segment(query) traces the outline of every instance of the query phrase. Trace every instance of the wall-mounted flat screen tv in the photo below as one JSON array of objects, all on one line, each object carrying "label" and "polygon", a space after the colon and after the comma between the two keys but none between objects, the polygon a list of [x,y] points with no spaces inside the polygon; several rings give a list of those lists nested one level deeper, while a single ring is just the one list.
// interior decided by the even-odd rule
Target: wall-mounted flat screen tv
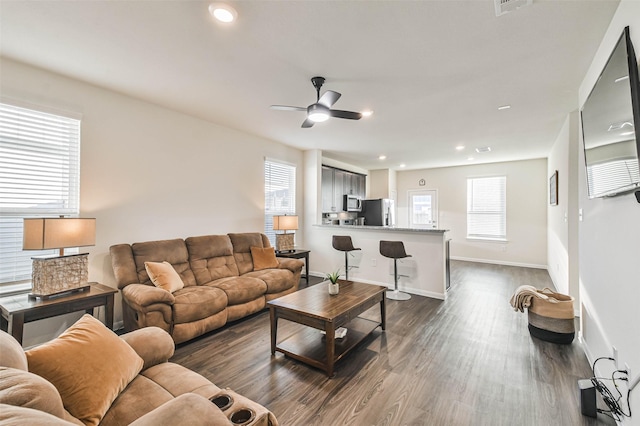
[{"label": "wall-mounted flat screen tv", "polygon": [[638,65],[629,33],[629,27],[626,27],[581,111],[586,170],[589,198],[619,195],[640,188],[640,165],[639,161],[640,145],[640,87]]}]

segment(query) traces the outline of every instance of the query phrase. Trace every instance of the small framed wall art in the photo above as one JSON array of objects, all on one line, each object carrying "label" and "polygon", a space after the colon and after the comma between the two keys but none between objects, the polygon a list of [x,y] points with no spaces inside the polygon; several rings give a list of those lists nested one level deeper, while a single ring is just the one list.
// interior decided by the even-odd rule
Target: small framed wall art
[{"label": "small framed wall art", "polygon": [[558,171],[556,170],[551,176],[549,180],[549,204],[552,205],[558,205]]}]

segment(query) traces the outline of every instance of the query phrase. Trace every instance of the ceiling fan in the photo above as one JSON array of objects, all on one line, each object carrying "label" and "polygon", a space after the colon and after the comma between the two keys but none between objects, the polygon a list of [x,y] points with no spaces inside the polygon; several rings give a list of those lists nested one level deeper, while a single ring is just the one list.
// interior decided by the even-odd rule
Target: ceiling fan
[{"label": "ceiling fan", "polygon": [[332,105],[341,97],[340,93],[334,91],[328,90],[320,97],[320,90],[326,79],[318,76],[312,78],[311,81],[317,92],[317,101],[307,107],[302,107],[279,105],[271,105],[270,109],[293,111],[307,111],[307,118],[302,124],[301,128],[307,128],[311,127],[317,122],[323,122],[332,117],[355,120],[362,118],[362,114],[358,112],[331,109]]}]

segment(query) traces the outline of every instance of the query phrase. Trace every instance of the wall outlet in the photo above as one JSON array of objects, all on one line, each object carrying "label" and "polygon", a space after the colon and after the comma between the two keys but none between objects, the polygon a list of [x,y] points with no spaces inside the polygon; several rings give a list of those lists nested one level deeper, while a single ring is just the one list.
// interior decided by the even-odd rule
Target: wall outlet
[{"label": "wall outlet", "polygon": [[618,370],[620,369],[619,364],[618,353],[618,349],[614,346],[612,346],[612,356],[614,360],[614,364],[617,371]]},{"label": "wall outlet", "polygon": [[377,265],[377,259],[373,258],[371,260],[371,265],[372,267],[376,267]]}]

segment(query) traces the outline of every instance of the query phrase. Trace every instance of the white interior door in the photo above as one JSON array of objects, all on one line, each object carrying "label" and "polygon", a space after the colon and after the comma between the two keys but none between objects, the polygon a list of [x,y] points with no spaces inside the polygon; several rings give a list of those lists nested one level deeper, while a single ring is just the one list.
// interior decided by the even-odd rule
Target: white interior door
[{"label": "white interior door", "polygon": [[409,204],[409,224],[410,228],[438,228],[438,213],[437,190],[412,190],[408,192]]}]

